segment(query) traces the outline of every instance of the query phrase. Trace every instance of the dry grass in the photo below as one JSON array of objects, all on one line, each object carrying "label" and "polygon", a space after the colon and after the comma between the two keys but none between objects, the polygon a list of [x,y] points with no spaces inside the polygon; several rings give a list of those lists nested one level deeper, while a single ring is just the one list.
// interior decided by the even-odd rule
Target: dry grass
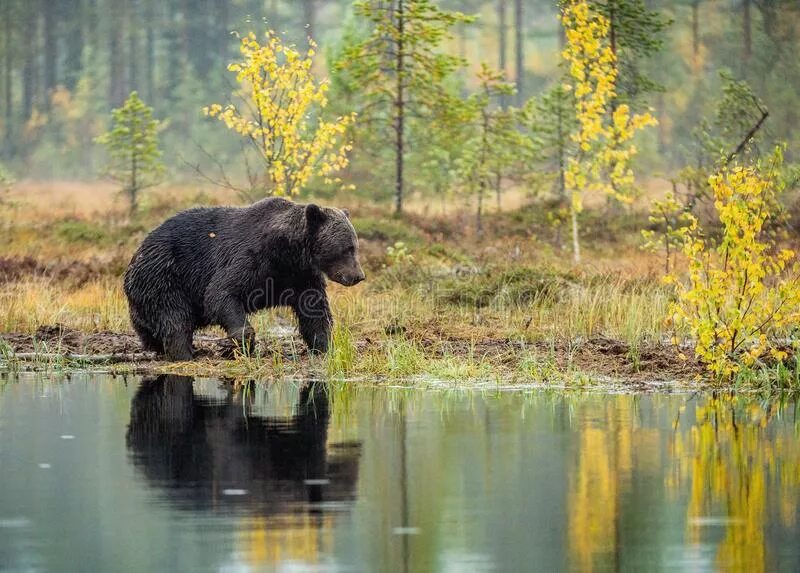
[{"label": "dry grass", "polygon": [[0,332],[34,332],[39,326],[60,324],[83,331],[94,332],[106,330],[119,331],[130,330],[127,307],[119,279],[107,277],[93,280],[79,287],[72,288],[49,278],[33,277],[0,285]]},{"label": "dry grass", "polygon": [[[511,343],[530,344],[586,340],[600,336],[617,339],[634,349],[665,337],[663,322],[668,302],[667,292],[648,283],[639,284],[603,276],[597,276],[584,282],[564,285],[563,291],[525,303],[495,303],[481,308],[452,303],[444,296],[401,286],[378,292],[366,286],[349,289],[331,287],[331,299],[337,323],[337,336],[343,352],[349,353],[357,340],[384,351],[383,361],[393,362],[396,355],[404,356],[409,348],[446,350],[449,344],[457,346],[463,358],[463,349],[474,343],[506,344]],[[0,332],[34,333],[41,325],[61,324],[68,328],[88,332],[110,331],[130,332],[127,307],[118,277],[102,277],[74,287],[46,278],[30,278],[0,285]],[[266,336],[279,314],[283,323],[290,321],[290,313],[273,311],[256,315],[251,321],[262,336]],[[401,365],[389,370],[396,373],[410,369]]]}]

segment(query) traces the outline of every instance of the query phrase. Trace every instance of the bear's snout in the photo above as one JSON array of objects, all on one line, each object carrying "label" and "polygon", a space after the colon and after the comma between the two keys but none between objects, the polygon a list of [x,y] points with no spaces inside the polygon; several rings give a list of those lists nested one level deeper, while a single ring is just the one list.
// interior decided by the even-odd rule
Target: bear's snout
[{"label": "bear's snout", "polygon": [[359,265],[354,269],[343,269],[329,273],[327,273],[330,279],[344,286],[353,286],[361,282],[366,278],[363,270]]},{"label": "bear's snout", "polygon": [[361,269],[357,273],[349,274],[341,274],[340,278],[337,282],[345,286],[353,286],[365,280],[365,274]]}]

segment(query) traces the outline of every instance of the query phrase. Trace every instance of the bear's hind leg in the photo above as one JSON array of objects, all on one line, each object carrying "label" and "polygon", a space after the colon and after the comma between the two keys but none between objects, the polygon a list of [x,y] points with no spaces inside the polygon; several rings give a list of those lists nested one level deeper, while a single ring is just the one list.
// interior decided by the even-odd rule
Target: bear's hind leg
[{"label": "bear's hind leg", "polygon": [[165,352],[163,346],[143,320],[139,317],[137,312],[132,308],[130,313],[133,326],[142,344],[144,350],[161,353]]},{"label": "bear's hind leg", "polygon": [[156,337],[161,341],[167,359],[173,361],[189,361],[193,359],[194,355],[192,346],[193,334],[197,324],[189,303],[179,296],[173,296],[164,299],[159,314],[159,323],[157,327]]},{"label": "bear's hind leg", "polygon": [[246,311],[243,304],[236,298],[228,294],[224,286],[219,282],[228,276],[218,275],[223,278],[216,277],[209,286],[206,293],[205,310],[210,322],[220,325],[226,332],[229,338],[244,352],[249,352],[255,349],[256,338],[254,330],[247,319]]},{"label": "bear's hind leg", "polygon": [[194,356],[192,346],[192,330],[177,330],[170,332],[163,332],[164,352],[168,359],[172,361],[191,361]]}]

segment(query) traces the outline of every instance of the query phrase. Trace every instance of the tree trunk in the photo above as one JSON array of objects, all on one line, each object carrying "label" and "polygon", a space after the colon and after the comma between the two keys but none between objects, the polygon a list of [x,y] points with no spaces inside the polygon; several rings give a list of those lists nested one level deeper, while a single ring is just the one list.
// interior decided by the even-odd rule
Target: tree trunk
[{"label": "tree trunk", "polygon": [[[194,64],[195,60],[192,53],[191,46],[191,29],[190,14],[192,11],[192,0],[182,0],[177,7],[177,12],[181,17],[178,32],[180,40],[180,57],[182,61],[190,64]],[[183,78],[185,71],[178,76]],[[180,82],[180,78],[175,81]],[[258,22],[258,20],[253,21]]]},{"label": "tree trunk", "polygon": [[487,156],[489,145],[489,117],[486,107],[482,108],[481,139],[481,149],[479,163],[479,176],[477,206],[477,232],[479,235],[483,233],[482,220],[482,209],[483,197],[486,191],[487,185],[487,175],[486,171],[487,163]]},{"label": "tree trunk", "polygon": [[396,214],[402,214],[404,185],[404,175],[405,113],[404,86],[405,80],[404,36],[405,30],[405,11],[404,0],[398,0],[395,16],[397,20],[396,65],[397,79],[395,103],[396,141],[396,150],[395,210]]},{"label": "tree trunk", "polygon": [[7,156],[13,156],[13,118],[12,67],[12,45],[11,36],[12,32],[11,23],[11,0],[6,0],[4,4],[4,9],[3,16],[5,25],[4,28],[4,94],[5,105],[4,146],[4,154]]},{"label": "tree trunk", "polygon": [[699,71],[699,6],[700,0],[694,0],[692,4],[692,17],[691,21],[692,35],[693,61],[693,72],[698,75]]},{"label": "tree trunk", "polygon": [[120,39],[123,22],[121,11],[123,7],[120,0],[112,0],[111,11],[111,25],[112,29],[109,35],[108,53],[109,73],[109,104],[113,107],[119,107],[125,99],[124,73],[122,48]]},{"label": "tree trunk", "polygon": [[[31,117],[34,105],[36,94],[36,80],[38,73],[36,58],[32,57],[24,57],[23,82],[23,116],[26,121]],[[36,6],[30,3],[25,8],[25,28],[30,36],[30,46],[38,46],[38,39]]]},{"label": "tree trunk", "polygon": [[81,0],[68,0],[63,8],[61,21],[65,24],[61,37],[64,39],[65,47],[64,69],[62,75],[64,85],[70,90],[74,91],[83,69],[82,57],[84,40],[84,25],[83,21],[84,13]]},{"label": "tree trunk", "polygon": [[229,19],[228,0],[216,0],[216,7],[218,27],[218,41],[217,54],[219,59],[217,63],[220,70],[224,70],[228,62],[227,60],[229,36]]},{"label": "tree trunk", "polygon": [[579,240],[579,234],[577,212],[574,205],[571,208],[572,234],[573,252],[573,260],[576,265],[581,263],[581,256]]},{"label": "tree trunk", "polygon": [[[617,28],[615,4],[616,0],[608,0],[609,16],[609,42],[611,50],[615,60],[614,66],[619,73],[619,67],[617,41]],[[611,98],[610,105],[611,115],[613,116],[618,106],[617,103],[617,95]],[[618,86],[615,85],[615,93],[618,93]]]},{"label": "tree trunk", "polygon": [[145,0],[144,17],[146,30],[145,45],[144,91],[147,101],[151,103],[155,101],[155,67],[156,63],[155,52],[155,29],[156,25],[153,4],[156,0]]},{"label": "tree trunk", "polygon": [[[100,46],[100,40],[98,32],[98,19],[97,0],[82,0],[81,19],[85,29],[83,35],[84,50],[81,55],[81,72],[83,72],[84,66],[88,66],[92,69],[95,69],[100,60],[103,51]],[[90,59],[84,56],[88,54]],[[95,82],[96,74],[93,79]]]},{"label": "tree trunk", "polygon": [[483,198],[485,191],[486,186],[485,179],[481,178],[478,188],[477,206],[476,221],[476,230],[478,235],[482,235],[483,231],[482,220],[482,208]]},{"label": "tree trunk", "polygon": [[178,85],[183,73],[179,71],[183,69],[182,60],[182,44],[179,20],[179,16],[174,5],[169,5],[166,9],[165,17],[168,22],[163,36],[167,52],[165,65],[165,69],[170,70],[172,72],[164,75],[164,81],[160,88],[159,97],[165,99],[170,103],[174,103],[175,96]]},{"label": "tree trunk", "polygon": [[129,184],[130,210],[130,215],[133,216],[136,212],[138,208],[138,194],[139,190],[138,171],[138,151],[134,143],[138,134],[143,128],[140,124],[138,117],[134,115],[131,119],[130,127],[131,167],[131,178]]},{"label": "tree trunk", "polygon": [[609,42],[611,50],[616,59],[618,55],[616,32],[616,0],[609,0],[607,3],[608,10],[609,30]]},{"label": "tree trunk", "polygon": [[54,13],[55,8],[46,0],[42,0],[41,7],[41,13],[43,17],[44,51],[43,58],[44,70],[43,99],[44,109],[50,109],[50,97],[52,90],[57,86],[57,47],[56,42],[57,32],[56,28],[57,24],[57,20]]},{"label": "tree trunk", "polygon": [[502,174],[498,171],[495,176],[495,185],[496,201],[497,213],[501,212],[501,205],[502,183]]},{"label": "tree trunk", "polygon": [[559,175],[559,190],[558,197],[559,203],[564,203],[566,199],[565,166],[566,160],[566,139],[568,135],[564,133],[564,129],[563,120],[564,110],[562,106],[562,102],[559,102],[557,109],[557,139],[558,143],[557,147]]},{"label": "tree trunk", "polygon": [[91,46],[93,54],[96,58],[97,54],[96,52],[99,45],[97,30],[98,24],[98,19],[97,0],[84,0],[83,11],[83,15],[82,19],[86,27],[85,42],[87,45]]},{"label": "tree trunk", "polygon": [[[497,6],[498,18],[499,55],[499,70],[505,77],[507,65],[506,61],[507,43],[507,23],[506,19],[507,7],[507,0],[498,0]],[[500,94],[500,108],[505,109],[507,106],[507,98],[506,94]]]},{"label": "tree trunk", "polygon": [[127,20],[128,44],[128,91],[136,90],[139,88],[138,65],[138,32],[140,28],[138,21],[138,0],[127,0],[126,12]]},{"label": "tree trunk", "polygon": [[743,77],[747,77],[748,73],[749,63],[752,54],[751,15],[751,0],[743,0],[743,31],[744,39],[742,66],[742,73]]},{"label": "tree trunk", "polygon": [[516,68],[516,102],[518,107],[521,107],[524,101],[524,37],[523,32],[524,28],[523,15],[523,0],[515,0],[515,46]]},{"label": "tree trunk", "polygon": [[658,137],[658,149],[660,153],[666,154],[667,150],[667,129],[665,119],[665,104],[663,92],[658,92],[656,99],[656,111],[658,119],[657,129]]},{"label": "tree trunk", "polygon": [[138,191],[139,193],[137,177],[137,162],[135,154],[132,154],[132,168],[130,190],[130,215],[133,216],[137,212],[138,206]]},{"label": "tree trunk", "polygon": [[559,210],[559,214],[557,219],[556,242],[559,249],[563,249],[562,231],[563,221],[561,220],[563,209],[566,203],[566,188],[565,175],[566,153],[566,139],[568,135],[564,133],[563,116],[564,115],[563,102],[559,100],[557,108],[557,129],[558,177],[558,193],[557,202]]},{"label": "tree trunk", "polygon": [[305,32],[307,37],[313,39],[315,35],[316,5],[315,6],[316,0],[302,0],[303,16],[303,23],[305,27]]}]

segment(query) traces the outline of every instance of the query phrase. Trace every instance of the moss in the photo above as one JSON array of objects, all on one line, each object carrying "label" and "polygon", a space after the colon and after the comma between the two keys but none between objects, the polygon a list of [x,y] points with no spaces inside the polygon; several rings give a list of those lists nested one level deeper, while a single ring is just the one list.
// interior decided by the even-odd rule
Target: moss
[{"label": "moss", "polygon": [[78,220],[67,220],[58,224],[56,228],[56,235],[61,239],[70,243],[93,243],[104,242],[110,237],[104,228],[89,222]]},{"label": "moss", "polygon": [[423,241],[424,238],[422,232],[405,220],[398,218],[391,218],[353,217],[352,222],[360,239],[394,243],[399,241],[410,244],[417,244]]}]

